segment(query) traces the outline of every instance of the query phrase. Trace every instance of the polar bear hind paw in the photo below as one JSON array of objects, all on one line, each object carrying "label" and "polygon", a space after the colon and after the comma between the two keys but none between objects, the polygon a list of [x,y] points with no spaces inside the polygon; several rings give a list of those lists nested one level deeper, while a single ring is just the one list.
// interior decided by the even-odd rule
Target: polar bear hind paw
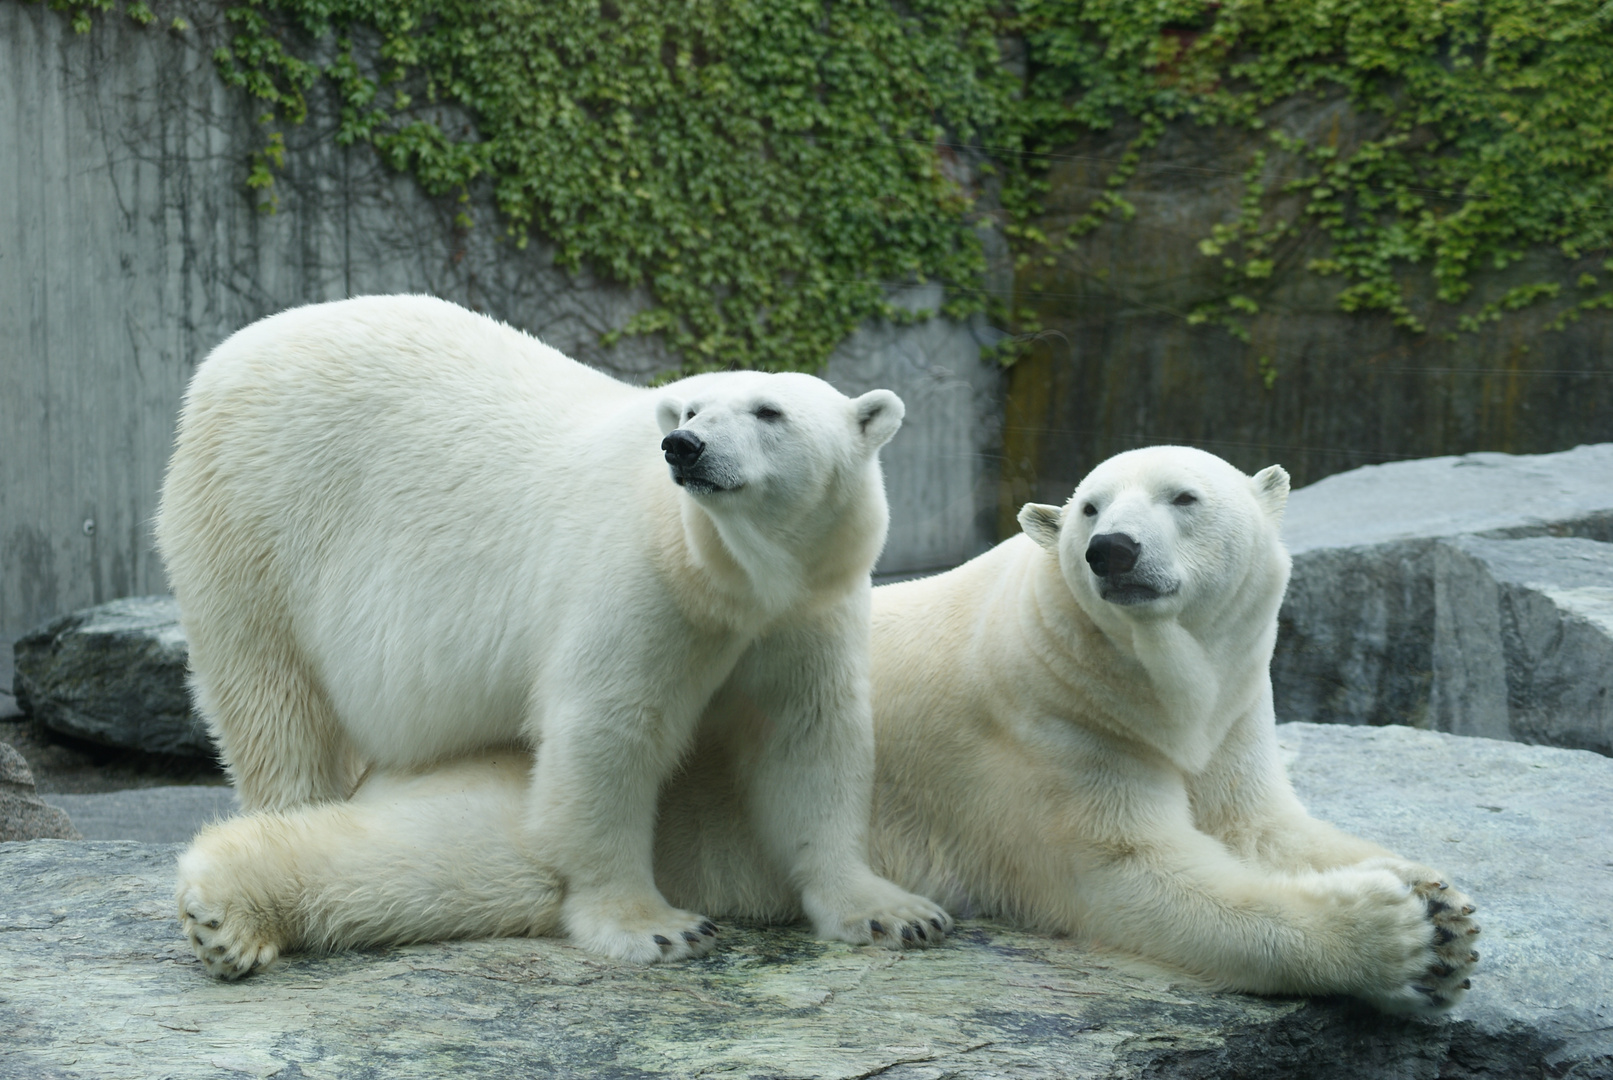
[{"label": "polar bear hind paw", "polygon": [[1470,977],[1480,957],[1473,944],[1481,929],[1471,917],[1476,909],[1472,901],[1440,876],[1422,867],[1400,863],[1390,867],[1411,891],[1407,899],[1421,909],[1421,946],[1412,953],[1408,965],[1409,975],[1404,984],[1378,1000],[1379,1006],[1392,1013],[1435,1014],[1453,1007],[1472,986]]},{"label": "polar bear hind paw", "polygon": [[1413,892],[1423,901],[1428,920],[1434,925],[1433,939],[1424,976],[1413,984],[1412,991],[1426,1000],[1429,1011],[1441,1011],[1455,1004],[1471,986],[1470,975],[1480,956],[1472,946],[1481,929],[1471,916],[1476,909],[1470,899],[1441,880],[1423,880],[1413,885]]},{"label": "polar bear hind paw", "polygon": [[209,975],[225,981],[233,981],[267,968],[280,956],[280,946],[252,919],[206,899],[197,887],[181,890],[179,905],[181,927]]}]

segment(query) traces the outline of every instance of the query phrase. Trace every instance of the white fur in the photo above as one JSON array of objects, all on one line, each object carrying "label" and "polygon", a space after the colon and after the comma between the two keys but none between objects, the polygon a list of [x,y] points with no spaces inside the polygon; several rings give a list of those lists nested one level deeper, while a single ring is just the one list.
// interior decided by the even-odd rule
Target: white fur
[{"label": "white fur", "polygon": [[[1268,667],[1290,564],[1277,530],[1289,483],[1279,467],[1248,478],[1211,454],[1169,446],[1124,454],[1096,468],[1064,508],[1030,505],[1020,515],[1026,532],[946,575],[874,590],[873,662],[877,770],[872,838],[874,867],[909,889],[937,896],[957,911],[1007,919],[1141,954],[1228,988],[1269,993],[1352,993],[1391,1011],[1435,1012],[1460,998],[1473,965],[1471,905],[1432,871],[1310,818],[1295,798],[1277,756]],[[260,892],[307,912],[302,923],[240,914],[224,923],[236,974],[251,970],[262,941],[284,949],[449,935],[426,912],[523,894],[504,857],[479,857],[474,887],[419,880],[385,932],[332,932],[354,922],[346,907],[371,905],[365,881],[341,867],[361,837],[335,809],[319,809],[295,822],[309,840],[283,841],[290,824],[262,816],[241,818],[202,833],[181,863],[181,911],[216,912]],[[801,911],[784,878],[773,871],[732,778],[747,775],[754,737],[741,700],[719,697],[696,752],[663,791],[655,857],[656,878],[669,898],[716,912],[784,919]],[[408,829],[374,828],[361,841],[423,862],[463,841],[498,843],[396,788],[381,818],[409,811]],[[1118,531],[1141,543],[1135,574],[1169,596],[1125,606],[1106,600],[1084,557],[1092,535]],[[461,775],[487,799],[518,805],[522,789],[512,775],[467,762]],[[456,934],[490,933],[488,920],[465,917]],[[231,856],[235,848],[287,852],[278,860]]]},{"label": "white fur", "polygon": [[[538,750],[516,836],[525,851],[500,928],[552,929],[557,887],[559,924],[584,947],[640,962],[705,953],[715,934],[703,916],[667,905],[652,881],[651,849],[657,789],[691,747],[708,703],[720,692],[742,699],[757,733],[750,775],[736,779],[772,865],[796,889],[824,935],[868,940],[868,921],[945,913],[873,876],[865,860],[872,741],[867,678],[868,573],[884,540],[887,513],[876,453],[901,425],[901,400],[881,389],[851,400],[809,375],[742,372],[696,376],[655,391],[623,385],[506,326],[430,297],[372,297],[291,310],[248,327],[221,344],[197,372],[187,395],[158,520],[158,538],[191,645],[192,686],[247,808],[278,811],[348,798],[361,765],[399,774],[490,747],[522,745]],[[704,454],[685,474],[662,458],[661,438],[678,427],[704,441]],[[373,926],[386,919],[357,913],[352,926]]]}]

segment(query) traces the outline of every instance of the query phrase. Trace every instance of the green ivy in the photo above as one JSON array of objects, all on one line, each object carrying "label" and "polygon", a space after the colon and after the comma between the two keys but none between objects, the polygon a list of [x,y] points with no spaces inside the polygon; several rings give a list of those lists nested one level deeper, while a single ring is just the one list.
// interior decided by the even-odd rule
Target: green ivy
[{"label": "green ivy", "polygon": [[[1385,311],[1410,332],[1476,330],[1527,306],[1553,305],[1552,326],[1613,305],[1602,276],[1613,268],[1613,4],[1606,0],[562,0],[251,0],[227,9],[232,39],[215,56],[226,79],[266,103],[266,139],[247,180],[269,210],[284,152],[283,126],[307,115],[306,95],[324,80],[341,96],[340,141],[366,142],[433,193],[465,199],[461,224],[502,229],[514,244],[536,234],[555,246],[561,263],[647,287],[655,302],[621,332],[663,334],[688,367],[816,368],[852,328],[871,315],[903,316],[889,301],[891,285],[930,280],[946,285],[951,314],[982,308],[979,186],[964,181],[956,158],[984,155],[997,217],[1024,268],[1051,262],[1105,221],[1129,219],[1135,175],[1170,124],[1237,124],[1267,143],[1241,163],[1246,193],[1234,217],[1214,227],[1199,248],[1224,274],[1224,288],[1188,316],[1242,335],[1272,286],[1277,252],[1297,239],[1320,237],[1327,251],[1307,268],[1339,279],[1343,309]],[[1132,134],[1097,200],[1054,235],[1042,210],[1050,156],[1089,132],[1123,125]],[[1343,147],[1267,128],[1274,107],[1293,98],[1345,98],[1375,136]],[[1482,298],[1474,293],[1474,272],[1508,267],[1542,247],[1560,252],[1564,272]],[[48,0],[82,29],[114,0]],[[489,184],[501,220],[471,222],[469,191]],[[997,313],[1033,333],[1034,309]],[[152,10],[137,1],[127,14],[148,23]]]},{"label": "green ivy", "polygon": [[[1000,64],[991,9],[975,0],[922,0],[899,9],[886,0],[828,4],[779,0],[268,0],[229,9],[235,37],[218,58],[227,79],[262,99],[293,124],[306,113],[305,96],[320,77],[333,81],[344,101],[339,140],[370,142],[393,167],[413,173],[430,193],[465,197],[474,183],[489,183],[503,219],[496,223],[518,245],[534,234],[553,244],[563,267],[587,266],[621,282],[647,285],[656,302],[620,332],[662,332],[690,369],[734,366],[813,370],[851,329],[872,314],[903,315],[888,299],[890,282],[933,280],[965,289],[975,284],[983,265],[965,194],[936,152],[936,143],[967,136],[995,117],[1011,85]],[[269,161],[260,157],[252,180],[271,198]],[[320,65],[309,59],[318,40],[334,45],[334,58]]]},{"label": "green ivy", "polygon": [[[1200,248],[1226,271],[1224,291],[1189,317],[1220,323],[1247,340],[1243,321],[1258,310],[1278,245],[1302,230],[1321,230],[1331,250],[1306,268],[1342,279],[1338,302],[1346,311],[1382,310],[1413,333],[1435,324],[1475,331],[1506,312],[1556,300],[1558,328],[1590,309],[1613,307],[1613,296],[1594,274],[1583,273],[1574,297],[1556,279],[1515,286],[1496,299],[1475,303],[1473,273],[1507,268],[1541,246],[1555,248],[1568,263],[1556,278],[1569,277],[1573,263],[1613,248],[1613,3],[1604,0],[1171,0],[1145,5],[1131,0],[1020,0],[1018,9],[1032,61],[1019,133],[1023,146],[1045,152],[1126,117],[1141,128],[1113,175],[1121,182],[1094,207],[1100,215],[1126,207],[1123,189],[1138,156],[1154,145],[1166,121],[1238,125],[1265,135],[1291,165],[1271,179],[1263,150],[1246,163],[1246,195],[1234,220],[1215,227]],[[1341,96],[1382,129],[1378,135],[1346,149],[1266,129],[1272,107],[1288,98]],[[1028,168],[1016,190],[1019,219],[1034,220],[1041,180]],[[1089,216],[1049,243],[1073,246],[1096,222]]]}]

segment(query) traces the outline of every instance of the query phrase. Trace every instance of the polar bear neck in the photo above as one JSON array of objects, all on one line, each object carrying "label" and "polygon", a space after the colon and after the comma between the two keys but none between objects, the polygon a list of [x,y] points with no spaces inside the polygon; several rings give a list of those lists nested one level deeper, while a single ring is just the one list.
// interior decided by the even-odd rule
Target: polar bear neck
[{"label": "polar bear neck", "polygon": [[1256,706],[1270,680],[1267,671],[1275,635],[1275,606],[1268,617],[1258,615],[1252,634],[1230,633],[1228,620],[1215,619],[1195,627],[1176,617],[1136,618],[1117,609],[1111,619],[1095,620],[1076,600],[1055,558],[1041,557],[1033,577],[1037,616],[1028,630],[1043,637],[1038,649],[1045,662],[1063,667],[1065,680],[1074,685],[1086,685],[1092,709],[1074,720],[1092,723],[1149,746],[1187,774],[1201,773],[1237,719]]},{"label": "polar bear neck", "polygon": [[828,528],[812,535],[774,523],[752,521],[741,515],[720,515],[709,512],[686,495],[679,495],[677,536],[668,536],[673,579],[683,582],[679,590],[686,610],[699,619],[753,632],[785,615],[833,605],[858,587],[867,587],[870,570],[884,541],[886,516],[882,499],[872,506],[867,499],[853,499],[848,506],[837,509]]}]

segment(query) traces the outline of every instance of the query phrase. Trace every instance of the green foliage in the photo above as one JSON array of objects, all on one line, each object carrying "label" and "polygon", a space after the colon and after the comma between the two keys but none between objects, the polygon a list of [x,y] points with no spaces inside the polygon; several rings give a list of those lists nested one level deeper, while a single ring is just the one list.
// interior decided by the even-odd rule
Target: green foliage
[{"label": "green foliage", "polygon": [[[899,9],[886,0],[828,4],[778,0],[268,0],[228,10],[236,34],[218,59],[227,77],[297,123],[315,79],[331,79],[344,101],[339,139],[371,142],[390,164],[413,173],[434,194],[466,193],[477,182],[490,184],[511,243],[537,235],[554,244],[563,266],[587,266],[622,282],[647,285],[656,303],[625,327],[627,333],[662,332],[690,367],[816,368],[849,331],[871,314],[899,314],[887,301],[889,283],[922,280],[971,287],[983,267],[965,193],[950,176],[936,144],[994,119],[1012,84],[999,59],[990,9],[978,0],[922,0]],[[334,42],[334,59],[317,65],[308,59],[319,39]],[[261,159],[252,182],[271,174]]]},{"label": "green foliage", "polygon": [[[1357,113],[1377,122],[1373,136],[1348,147],[1271,130],[1270,145],[1292,164],[1270,179],[1264,154],[1257,154],[1244,178],[1249,190],[1235,221],[1216,227],[1200,249],[1226,269],[1226,293],[1191,316],[1236,327],[1240,316],[1258,309],[1247,288],[1271,275],[1273,249],[1302,229],[1321,229],[1332,250],[1308,269],[1343,279],[1338,301],[1345,310],[1383,310],[1411,331],[1423,331],[1435,317],[1469,331],[1525,306],[1562,299],[1557,326],[1586,310],[1613,305],[1613,293],[1566,298],[1557,282],[1526,283],[1474,308],[1472,273],[1508,267],[1543,245],[1574,261],[1613,246],[1613,26],[1613,4],[1600,0],[1179,0],[1140,5],[1130,0],[1020,0],[1019,9],[1033,67],[1019,133],[1027,149],[1048,150],[1125,116],[1142,123],[1131,154],[1152,146],[1164,120],[1265,128],[1273,106],[1297,96],[1345,98]],[[1028,171],[1016,210],[1033,216],[1038,176]],[[1064,244],[1092,225],[1078,222]],[[1123,188],[1099,203],[1120,204]],[[1116,177],[1136,167],[1122,160]]]},{"label": "green foliage", "polygon": [[[624,332],[662,332],[690,367],[817,368],[847,331],[872,314],[902,315],[887,302],[891,284],[932,279],[947,286],[954,314],[976,306],[982,261],[974,193],[957,182],[953,151],[969,144],[990,152],[1003,224],[1023,268],[1049,263],[1104,222],[1134,215],[1126,192],[1169,124],[1229,124],[1264,133],[1270,144],[1239,164],[1246,190],[1235,217],[1214,227],[1199,249],[1223,271],[1224,289],[1188,316],[1241,335],[1272,285],[1280,253],[1320,234],[1328,251],[1307,268],[1339,279],[1343,309],[1385,311],[1407,329],[1479,329],[1523,307],[1555,304],[1554,327],[1613,303],[1591,263],[1613,247],[1613,2],[1603,0],[848,0],[251,0],[228,9],[232,40],[215,55],[226,80],[267,103],[265,142],[247,180],[271,213],[286,124],[303,120],[309,91],[324,79],[341,98],[340,141],[366,141],[437,195],[490,185],[505,233],[514,244],[534,233],[555,245],[562,263],[647,287],[654,301]],[[1042,211],[1049,154],[1116,124],[1133,133],[1098,199],[1053,234]],[[1345,100],[1359,118],[1357,142],[1274,129],[1273,108],[1296,98]],[[1561,252],[1564,272],[1490,296],[1474,295],[1474,271],[1506,268],[1544,246]],[[47,0],[82,29],[114,0]],[[1034,309],[1003,313],[1033,335]],[[145,1],[127,9],[141,23],[154,18]],[[1268,389],[1278,374],[1268,360],[1258,367]]]}]

